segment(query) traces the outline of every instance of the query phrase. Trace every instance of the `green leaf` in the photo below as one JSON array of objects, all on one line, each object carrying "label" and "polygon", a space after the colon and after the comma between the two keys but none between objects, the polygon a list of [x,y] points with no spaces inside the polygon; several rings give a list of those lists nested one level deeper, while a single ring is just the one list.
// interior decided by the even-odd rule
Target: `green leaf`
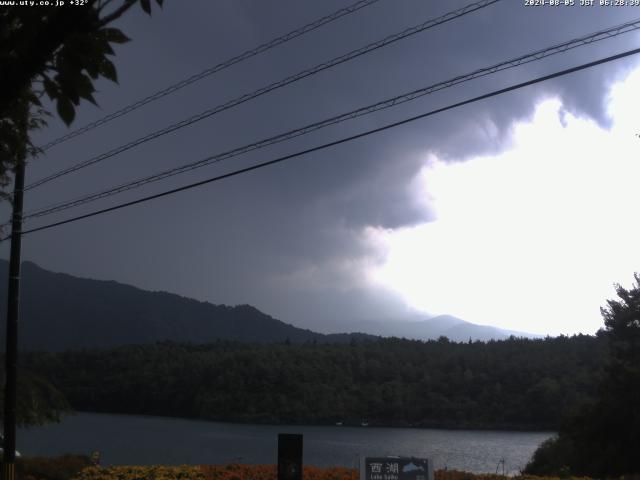
[{"label": "green leaf", "polygon": [[52,80],[47,77],[43,77],[43,84],[45,91],[51,100],[57,98],[58,94],[58,90],[57,86]]},{"label": "green leaf", "polygon": [[146,13],[150,15],[151,13],[151,9],[150,0],[140,0],[140,4],[142,8]]},{"label": "green leaf", "polygon": [[113,43],[121,44],[129,42],[130,40],[122,31],[116,28],[105,28],[101,30],[101,32],[107,41]]},{"label": "green leaf", "polygon": [[75,85],[77,92],[79,96],[86,99],[95,105],[97,105],[94,98],[92,94],[95,90],[92,83],[90,78],[87,75],[79,74],[75,80]]},{"label": "green leaf", "polygon": [[103,58],[99,68],[100,74],[106,78],[118,84],[117,72],[114,64],[110,60]]},{"label": "green leaf", "polygon": [[59,97],[57,103],[57,111],[60,117],[65,123],[68,127],[72,123],[75,117],[75,109],[73,105],[70,100],[66,97]]},{"label": "green leaf", "polygon": [[83,97],[97,107],[99,106],[97,102],[91,93],[84,95]]},{"label": "green leaf", "polygon": [[78,73],[74,72],[70,69],[63,71],[54,77],[54,81],[56,81],[58,85],[60,93],[60,98],[65,97],[70,100],[76,105],[78,105],[80,101],[80,96],[77,90],[77,77]]},{"label": "green leaf", "polygon": [[40,106],[43,106],[38,97],[35,93],[32,92],[28,94],[28,99],[31,104],[42,107]]},{"label": "green leaf", "polygon": [[110,55],[114,55],[115,53],[108,41],[105,39],[100,39],[100,47],[103,53],[103,54]]},{"label": "green leaf", "polygon": [[92,79],[97,79],[100,73],[99,69],[100,61],[98,57],[89,57],[83,66],[87,72]]}]

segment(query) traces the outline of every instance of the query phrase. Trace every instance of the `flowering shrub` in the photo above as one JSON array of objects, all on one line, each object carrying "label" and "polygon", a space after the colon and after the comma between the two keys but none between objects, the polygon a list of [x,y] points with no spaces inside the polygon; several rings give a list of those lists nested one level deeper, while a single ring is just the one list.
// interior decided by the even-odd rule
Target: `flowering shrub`
[{"label": "flowering shrub", "polygon": [[[244,465],[238,464],[194,466],[116,466],[112,467],[90,466],[90,457],[74,455],[67,455],[57,458],[38,458],[22,459],[17,466],[19,480],[277,480],[277,465]],[[303,480],[359,480],[358,469],[338,467],[324,468],[305,466],[303,472]],[[435,472],[435,480],[504,480],[504,476],[493,474],[476,474],[453,470],[440,470]],[[528,475],[513,477],[513,480],[560,480],[555,477],[539,477]],[[581,478],[573,477],[564,480],[592,480],[585,477]],[[640,480],[639,478],[620,478],[620,480]]]},{"label": "flowering shrub", "polygon": [[[276,465],[243,465],[234,464],[223,466],[201,466],[206,480],[277,480],[277,469]],[[303,480],[358,480],[358,473],[356,469],[339,467],[323,468],[309,466],[305,466],[303,470]]]},{"label": "flowering shrub", "polygon": [[17,459],[16,468],[16,472],[19,480],[68,480],[76,475],[91,464],[89,457],[82,455],[64,455],[62,456],[53,458],[37,457],[29,457]]},{"label": "flowering shrub", "polygon": [[[231,465],[199,466],[130,466],[106,467],[94,466],[85,468],[74,476],[72,480],[277,480],[277,467],[273,465],[251,465],[229,464]],[[322,468],[306,466],[303,475],[304,480],[357,480],[358,470],[338,467],[330,468]]]},{"label": "flowering shrub", "polygon": [[109,467],[91,466],[83,470],[72,479],[75,480],[180,480],[206,480],[200,467],[194,466],[125,466]]}]

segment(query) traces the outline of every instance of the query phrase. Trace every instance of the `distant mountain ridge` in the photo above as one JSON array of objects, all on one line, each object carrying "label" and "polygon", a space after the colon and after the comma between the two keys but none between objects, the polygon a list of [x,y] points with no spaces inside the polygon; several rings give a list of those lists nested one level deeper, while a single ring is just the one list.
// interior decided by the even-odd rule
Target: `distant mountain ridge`
[{"label": "distant mountain ridge", "polygon": [[[295,343],[314,341],[320,343],[344,343],[356,339],[376,339],[380,336],[391,336],[425,340],[445,336],[454,341],[506,339],[511,333],[496,328],[471,324],[453,316],[445,315],[414,322],[360,323],[354,329],[365,333],[333,333],[325,334],[293,326],[272,317],[249,305],[229,306],[211,304],[169,293],[148,291],[114,281],[94,280],[46,270],[31,262],[26,261],[22,264],[21,319],[19,330],[20,349],[54,351],[84,348],[104,348],[133,344],[148,344],[169,340],[177,342],[206,343],[222,340],[269,343],[289,341]],[[8,262],[0,259],[0,342],[4,346]]]},{"label": "distant mountain ridge", "polygon": [[[132,344],[147,344],[169,340],[177,342],[205,343],[220,340],[269,343],[290,341],[297,343],[308,341],[341,343],[364,338],[375,339],[375,336],[357,333],[347,334],[322,334],[290,325],[263,313],[249,305],[231,306],[211,304],[169,293],[148,291],[113,281],[93,280],[48,271],[31,262],[23,262],[22,267],[21,298],[21,319],[19,329],[19,344],[21,349],[55,351],[84,348],[102,348]],[[8,262],[0,259],[0,338],[4,347]]]},{"label": "distant mountain ridge", "polygon": [[539,336],[521,332],[508,331],[495,327],[475,324],[447,314],[433,317],[419,316],[412,320],[404,320],[384,322],[360,322],[355,324],[356,329],[381,336],[392,336],[423,340],[435,339],[444,336],[453,341],[466,341],[470,339],[483,341],[494,340],[503,340],[511,336],[535,338]]}]

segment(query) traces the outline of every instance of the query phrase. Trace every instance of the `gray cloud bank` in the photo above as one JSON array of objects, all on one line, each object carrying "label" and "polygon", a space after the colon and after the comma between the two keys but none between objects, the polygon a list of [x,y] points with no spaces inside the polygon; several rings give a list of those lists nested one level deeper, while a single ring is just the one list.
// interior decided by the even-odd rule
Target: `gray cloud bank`
[{"label": "gray cloud bank", "polygon": [[[411,314],[395,294],[371,287],[362,277],[362,266],[381,261],[380,251],[362,241],[362,230],[368,226],[392,229],[432,221],[434,213],[416,198],[411,184],[430,151],[449,161],[466,161],[477,155],[499,152],[508,147],[512,122],[530,117],[539,99],[559,94],[567,110],[608,126],[604,105],[608,86],[636,62],[631,59],[509,94],[263,170],[119,212],[26,237],[23,256],[50,269],[97,278],[113,279],[152,289],[161,289],[217,303],[250,303],[287,322],[321,331],[347,330],[351,321],[401,319]],[[525,7],[522,0],[504,0],[496,5],[405,40],[272,93],[29,193],[27,209],[89,192],[268,136],[631,19],[638,9],[593,7]],[[97,98],[102,110],[88,105],[79,112],[78,126],[215,63],[345,5],[337,1],[272,1],[170,2],[150,19],[138,11],[123,20],[121,27],[134,40],[117,51],[120,86],[102,83]],[[183,90],[118,121],[58,147],[29,167],[30,181],[190,115],[362,45],[468,3],[456,1],[383,0],[372,7]],[[123,195],[118,200],[133,198],[345,136],[537,76],[631,48],[633,33],[437,93],[388,111],[343,124],[215,166],[209,167]],[[66,132],[53,121],[42,142]],[[116,202],[112,200],[76,212]]]}]

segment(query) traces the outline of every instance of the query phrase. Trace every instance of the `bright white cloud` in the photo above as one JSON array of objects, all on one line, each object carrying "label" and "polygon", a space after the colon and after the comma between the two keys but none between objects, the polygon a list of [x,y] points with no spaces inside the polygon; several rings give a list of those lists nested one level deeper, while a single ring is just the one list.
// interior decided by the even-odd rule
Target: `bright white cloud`
[{"label": "bright white cloud", "polygon": [[473,322],[496,325],[503,328],[547,334],[594,332],[603,325],[598,308],[615,295],[613,283],[629,285],[634,271],[640,271],[640,224],[638,210],[640,182],[640,118],[637,103],[640,74],[639,68],[611,90],[609,111],[614,123],[610,131],[601,129],[591,120],[575,117],[564,111],[559,100],[548,100],[538,106],[531,122],[515,124],[512,148],[503,154],[456,163],[443,163],[431,154],[419,178],[424,188],[417,190],[436,212],[438,220],[415,227],[396,230],[366,229],[365,236],[386,251],[386,261],[369,269],[369,279],[399,292],[412,307],[435,314],[449,313]]}]

